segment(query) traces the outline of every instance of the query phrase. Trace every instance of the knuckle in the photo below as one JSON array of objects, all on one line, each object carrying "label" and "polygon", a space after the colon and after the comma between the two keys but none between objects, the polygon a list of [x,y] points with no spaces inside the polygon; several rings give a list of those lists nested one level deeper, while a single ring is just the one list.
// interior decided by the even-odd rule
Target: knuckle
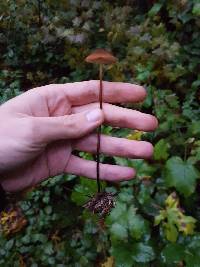
[{"label": "knuckle", "polygon": [[98,91],[97,89],[99,84],[97,80],[90,80],[85,82],[85,86],[87,89],[87,91],[89,95],[89,97],[91,97],[95,98],[97,95],[97,91]]},{"label": "knuckle", "polygon": [[63,119],[63,123],[65,128],[66,128],[67,131],[69,136],[75,138],[79,137],[83,130],[82,129],[82,125],[79,120],[76,120],[76,115],[72,115],[68,116],[69,117]]},{"label": "knuckle", "polygon": [[75,119],[74,120],[74,115],[69,115],[71,116],[68,116],[64,118],[63,117],[63,122],[64,126],[68,128],[68,129],[75,130],[77,129],[77,123]]},{"label": "knuckle", "polygon": [[26,140],[30,142],[34,142],[36,140],[37,134],[37,128],[34,118],[26,118],[24,122],[24,130],[23,132],[24,136],[23,136],[25,141]]}]

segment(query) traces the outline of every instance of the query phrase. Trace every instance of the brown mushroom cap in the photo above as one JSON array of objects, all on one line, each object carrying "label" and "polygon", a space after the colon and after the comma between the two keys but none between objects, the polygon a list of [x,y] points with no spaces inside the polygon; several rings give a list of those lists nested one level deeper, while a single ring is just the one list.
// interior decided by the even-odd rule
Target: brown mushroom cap
[{"label": "brown mushroom cap", "polygon": [[111,64],[116,63],[117,59],[116,57],[115,57],[109,52],[103,49],[96,49],[95,51],[90,54],[90,55],[86,57],[85,61],[89,63],[108,64]]}]

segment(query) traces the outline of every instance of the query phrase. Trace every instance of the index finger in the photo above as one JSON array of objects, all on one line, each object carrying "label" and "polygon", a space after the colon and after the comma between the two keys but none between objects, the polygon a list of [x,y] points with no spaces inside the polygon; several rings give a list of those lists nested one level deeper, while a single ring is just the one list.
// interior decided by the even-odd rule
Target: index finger
[{"label": "index finger", "polygon": [[[99,80],[92,80],[88,81],[78,82],[52,85],[41,87],[41,93],[46,95],[47,98],[52,98],[54,94],[54,96],[58,96],[60,89],[65,95],[65,96],[73,106],[86,104],[98,101],[99,97]],[[117,82],[113,82],[103,81],[103,102],[112,103],[125,103],[138,102],[143,101],[146,96],[146,90],[141,86],[129,83]]]}]

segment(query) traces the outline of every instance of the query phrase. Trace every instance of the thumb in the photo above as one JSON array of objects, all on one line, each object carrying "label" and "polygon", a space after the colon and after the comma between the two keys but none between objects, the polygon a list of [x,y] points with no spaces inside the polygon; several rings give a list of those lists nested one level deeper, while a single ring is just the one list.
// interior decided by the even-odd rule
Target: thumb
[{"label": "thumb", "polygon": [[79,138],[91,132],[100,125],[101,125],[104,119],[103,112],[101,109],[95,109],[90,111],[69,115],[62,116],[58,117],[36,117],[34,118],[36,125],[38,141],[47,142],[64,139],[70,139]]}]

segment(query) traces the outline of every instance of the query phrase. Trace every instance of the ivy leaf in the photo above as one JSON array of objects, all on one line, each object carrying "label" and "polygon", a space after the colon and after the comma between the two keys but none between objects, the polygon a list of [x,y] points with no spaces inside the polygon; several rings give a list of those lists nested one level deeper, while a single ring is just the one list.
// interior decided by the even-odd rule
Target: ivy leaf
[{"label": "ivy leaf", "polygon": [[167,161],[165,170],[164,174],[166,181],[166,185],[169,187],[175,187],[179,193],[183,194],[186,197],[190,196],[195,190],[196,185],[196,181],[199,177],[198,171],[197,170],[192,164],[188,162],[189,161],[185,162],[179,157],[172,157]]}]

